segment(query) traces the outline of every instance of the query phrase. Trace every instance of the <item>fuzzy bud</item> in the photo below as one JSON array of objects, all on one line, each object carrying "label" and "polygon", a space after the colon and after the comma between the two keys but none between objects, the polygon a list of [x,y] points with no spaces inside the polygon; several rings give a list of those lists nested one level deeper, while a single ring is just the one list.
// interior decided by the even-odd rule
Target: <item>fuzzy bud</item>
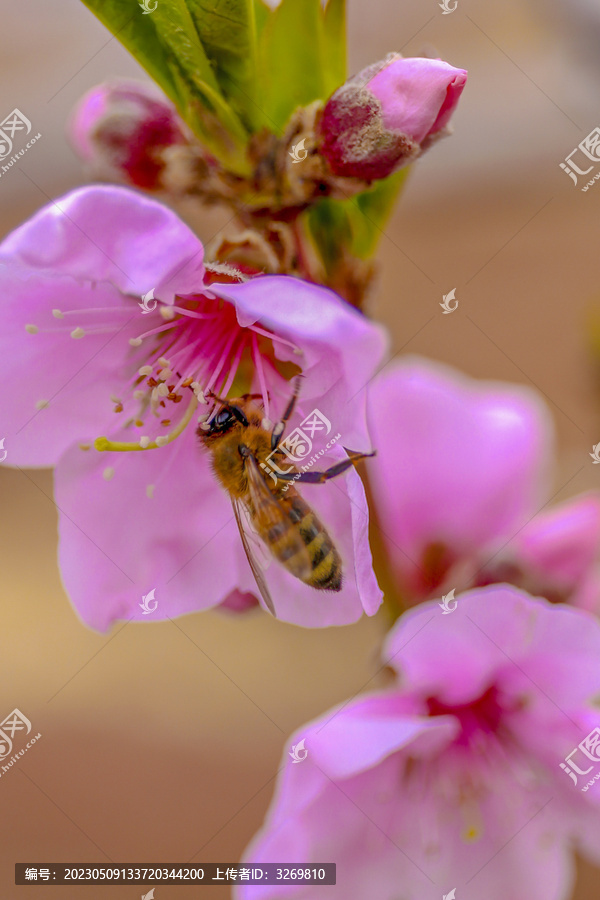
[{"label": "fuzzy bud", "polygon": [[432,141],[446,133],[450,118],[455,109],[467,79],[467,71],[453,67],[441,60],[421,58],[403,58],[394,52],[384,60],[365,69],[349,80],[330,97],[323,110],[318,128],[319,149],[335,175],[371,180],[383,178],[418,156]]},{"label": "fuzzy bud", "polygon": [[75,110],[70,123],[70,136],[76,151],[101,177],[130,184],[143,189],[154,190],[162,187],[161,179],[165,165],[164,151],[174,145],[187,143],[183,126],[173,105],[153,85],[127,80],[117,80],[95,87],[83,97]]}]

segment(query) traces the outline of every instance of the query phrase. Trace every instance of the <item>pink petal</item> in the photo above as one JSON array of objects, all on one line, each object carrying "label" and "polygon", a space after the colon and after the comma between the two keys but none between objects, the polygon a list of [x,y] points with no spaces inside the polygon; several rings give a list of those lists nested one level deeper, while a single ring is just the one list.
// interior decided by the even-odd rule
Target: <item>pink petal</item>
[{"label": "pink petal", "polygon": [[[43,208],[32,218],[7,237],[0,246],[0,261],[36,270],[43,270],[51,276],[66,275],[85,283],[106,281],[128,294],[139,297],[185,267],[194,266],[196,288],[203,283],[203,251],[201,242],[176,214],[163,205],[127,188],[103,185],[77,189]],[[180,285],[181,293],[190,288],[187,282]]]},{"label": "pink petal", "polygon": [[330,419],[336,431],[341,432],[343,445],[353,450],[370,450],[370,444],[365,421],[365,386],[372,377],[386,350],[387,342],[384,330],[364,317],[329,290],[289,276],[263,276],[239,285],[211,285],[211,290],[235,304],[240,326],[248,326],[256,323],[295,344],[303,353],[299,356],[288,346],[275,342],[274,349],[279,359],[290,361],[301,367],[303,376],[299,406],[307,415],[315,405]]},{"label": "pink petal", "polygon": [[467,71],[458,69],[439,59],[413,58],[399,58],[385,66],[368,82],[368,89],[381,101],[383,122],[387,130],[403,132],[419,144],[428,136],[442,129],[448,122],[456,107],[467,80]]},{"label": "pink petal", "polygon": [[[140,330],[138,309],[108,283],[81,285],[71,278],[10,266],[0,268],[0,290],[4,305],[3,327],[0,333],[0,351],[12,388],[0,393],[0,418],[8,452],[7,463],[28,466],[53,466],[67,447],[78,441],[91,441],[115,422],[111,395],[121,396],[125,383],[124,363],[128,357],[135,366],[135,354],[127,340]],[[65,312],[106,306],[107,312],[94,317],[93,322],[102,324],[106,333],[88,334],[80,340],[70,338],[70,330],[87,325],[91,318],[85,315],[54,319],[51,310],[57,308]],[[28,334],[24,328],[29,323],[41,328],[38,334]],[[50,404],[45,408],[39,408],[45,400]]]},{"label": "pink petal", "polygon": [[[109,453],[72,449],[62,458],[56,470],[55,499],[60,512],[60,565],[65,588],[85,623],[104,632],[118,619],[158,620],[217,605],[238,586],[238,569],[245,562],[235,529],[231,506],[225,493],[216,484],[191,428],[176,441],[160,449],[139,452]],[[139,605],[143,597],[153,588],[158,606],[155,612],[145,616]],[[114,467],[115,475],[109,482],[103,478],[105,468]],[[147,497],[148,485],[154,485],[153,497]]]},{"label": "pink petal", "polygon": [[544,490],[552,440],[549,416],[535,394],[524,388],[472,380],[447,367],[417,358],[407,358],[386,368],[370,385],[370,430],[378,455],[368,466],[381,522],[398,576],[410,595],[426,596],[435,586],[425,568],[426,552],[433,544],[445,548],[450,564],[485,553],[504,543],[525,524],[539,504]]},{"label": "pink petal", "polygon": [[573,587],[585,576],[598,560],[600,548],[600,497],[595,494],[589,494],[553,507],[537,515],[517,536],[510,546],[521,562],[537,573],[556,582],[560,586]]}]

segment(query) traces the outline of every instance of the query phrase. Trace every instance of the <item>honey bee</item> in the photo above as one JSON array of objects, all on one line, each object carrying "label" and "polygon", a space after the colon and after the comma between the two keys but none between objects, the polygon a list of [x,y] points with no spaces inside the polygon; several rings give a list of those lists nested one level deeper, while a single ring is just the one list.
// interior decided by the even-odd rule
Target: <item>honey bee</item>
[{"label": "honey bee", "polygon": [[[211,393],[209,397],[221,406],[210,422],[199,426],[197,434],[205,448],[210,452],[213,471],[230,497],[245,553],[260,592],[268,609],[276,617],[276,612],[262,569],[252,549],[244,518],[270,553],[290,574],[317,590],[340,591],[342,586],[342,562],[340,554],[328,532],[316,514],[295,488],[295,482],[321,484],[343,473],[361,459],[375,455],[346,450],[347,458],[322,471],[299,472],[293,465],[282,474],[278,463],[289,462],[282,450],[277,449],[283,437],[286,424],[294,411],[301,378],[297,378],[292,396],[280,421],[270,431],[263,426],[264,410],[254,401],[261,395],[247,394],[235,399],[222,399]],[[268,456],[275,464],[278,475],[269,477],[261,464]]]}]

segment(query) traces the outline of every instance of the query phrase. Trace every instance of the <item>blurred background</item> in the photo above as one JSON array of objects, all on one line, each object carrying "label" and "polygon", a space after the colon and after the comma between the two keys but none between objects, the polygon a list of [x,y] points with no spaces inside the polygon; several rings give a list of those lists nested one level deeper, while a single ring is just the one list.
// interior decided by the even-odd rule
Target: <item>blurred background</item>
[{"label": "blurred background", "polygon": [[[5,898],[34,896],[34,887],[14,887],[14,862],[235,862],[260,824],[271,797],[275,774],[294,728],[361,689],[375,671],[383,623],[376,619],[324,633],[287,626],[259,613],[242,619],[209,612],[171,622],[119,625],[108,635],[94,634],[79,622],[61,587],[56,561],[57,525],[50,472],[0,470],[1,509],[0,524],[2,617],[0,667],[0,715],[20,707],[43,738],[0,781],[3,826],[0,847],[0,895]],[[392,331],[394,352],[418,353],[458,366],[469,375],[532,384],[547,398],[556,424],[559,451],[554,490],[558,501],[597,485],[599,474],[587,454],[600,439],[596,367],[590,352],[589,320],[600,291],[598,228],[599,184],[586,193],[577,190],[558,165],[599,122],[600,14],[596,0],[459,0],[456,12],[445,16],[434,0],[350,0],[350,59],[353,72],[395,49],[410,57],[433,51],[471,74],[449,139],[437,145],[415,166],[401,203],[381,242],[379,283],[371,309]],[[142,75],[136,64],[78,0],[3,0],[0,39],[0,119],[18,106],[43,136],[0,180],[0,234],[5,234],[42,205],[86,180],[65,138],[65,122],[83,92],[108,77]],[[582,865],[578,871],[577,899],[598,897],[600,873]],[[225,219],[213,211],[196,224],[202,238],[211,239]],[[440,300],[453,287],[460,306],[452,316],[441,315]],[[158,898],[197,896],[198,888],[173,887],[157,890]],[[111,899],[140,896],[141,888],[110,887]],[[84,888],[60,887],[61,899],[79,896]],[[106,888],[86,887],[85,897],[106,897]],[[227,889],[214,887],[211,900],[228,897]]]}]

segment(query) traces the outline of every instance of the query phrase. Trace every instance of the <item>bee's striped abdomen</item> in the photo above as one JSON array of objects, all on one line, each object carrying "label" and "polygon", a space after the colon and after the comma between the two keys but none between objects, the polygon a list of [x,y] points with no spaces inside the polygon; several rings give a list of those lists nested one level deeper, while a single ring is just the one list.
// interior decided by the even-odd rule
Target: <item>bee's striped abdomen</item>
[{"label": "bee's striped abdomen", "polygon": [[[289,571],[304,582],[318,589],[340,591],[342,582],[342,567],[341,558],[332,540],[315,513],[295,490],[289,490],[284,500],[289,522],[289,529],[283,529],[279,525],[271,529],[265,537],[273,554]],[[298,551],[297,535],[299,534],[303,545],[302,551]]]}]

